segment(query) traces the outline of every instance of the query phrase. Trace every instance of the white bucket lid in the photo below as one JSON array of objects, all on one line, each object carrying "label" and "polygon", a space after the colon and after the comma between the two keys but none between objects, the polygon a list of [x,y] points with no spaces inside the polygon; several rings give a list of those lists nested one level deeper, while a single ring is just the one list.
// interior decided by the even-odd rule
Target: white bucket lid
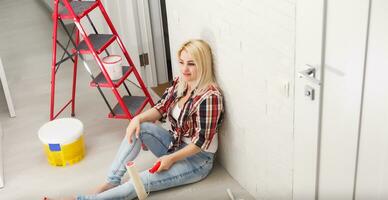
[{"label": "white bucket lid", "polygon": [[60,118],[62,119],[57,119],[46,123],[39,129],[38,134],[41,141],[45,144],[60,144],[62,145],[71,143],[77,140],[83,133],[83,125],[81,121],[77,119],[73,118]]},{"label": "white bucket lid", "polygon": [[115,64],[121,61],[122,59],[122,57],[118,55],[111,55],[104,57],[102,60],[103,63],[108,64]]}]

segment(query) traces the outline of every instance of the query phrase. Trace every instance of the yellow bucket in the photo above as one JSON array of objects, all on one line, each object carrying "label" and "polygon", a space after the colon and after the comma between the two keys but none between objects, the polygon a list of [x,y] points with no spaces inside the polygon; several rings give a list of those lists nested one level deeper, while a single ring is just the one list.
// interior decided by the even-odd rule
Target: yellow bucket
[{"label": "yellow bucket", "polygon": [[78,162],[84,158],[85,152],[83,132],[83,126],[82,122],[77,119],[71,118],[63,118],[51,121],[42,126],[39,130],[39,137],[44,145],[44,151],[47,157],[49,164],[56,166],[62,166],[71,165]]}]

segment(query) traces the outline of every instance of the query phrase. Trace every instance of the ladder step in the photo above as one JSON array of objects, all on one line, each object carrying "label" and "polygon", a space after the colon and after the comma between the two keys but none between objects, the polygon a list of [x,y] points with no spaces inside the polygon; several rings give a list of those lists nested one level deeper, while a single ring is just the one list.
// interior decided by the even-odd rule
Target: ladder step
[{"label": "ladder step", "polygon": [[[98,54],[99,54],[107,48],[116,38],[116,36],[111,34],[90,34],[88,37],[97,53]],[[78,46],[77,49],[81,54],[90,54],[91,52],[88,47],[85,41],[86,40],[82,40]]]},{"label": "ladder step", "polygon": [[[129,111],[132,116],[132,117],[136,115],[141,112],[141,111],[149,101],[147,97],[143,96],[125,96],[124,95],[123,100]],[[115,113],[115,117],[111,112],[109,115],[110,118],[117,118],[128,119],[129,117],[124,114],[124,112],[119,103],[113,108],[113,112]]]},{"label": "ladder step", "polygon": [[[94,78],[90,84],[90,86],[95,87],[99,86],[100,87],[110,87],[103,73],[101,72],[95,79]],[[116,80],[112,80],[113,83],[116,88],[120,86],[130,74],[132,72],[133,68],[132,66],[123,66],[123,75],[120,79]]]},{"label": "ladder step", "polygon": [[[91,11],[98,6],[98,2],[96,1],[74,1],[70,2],[70,4],[73,9],[74,13],[80,18],[84,17],[86,15]],[[70,19],[72,18],[66,7],[63,7],[59,13],[61,19]]]}]

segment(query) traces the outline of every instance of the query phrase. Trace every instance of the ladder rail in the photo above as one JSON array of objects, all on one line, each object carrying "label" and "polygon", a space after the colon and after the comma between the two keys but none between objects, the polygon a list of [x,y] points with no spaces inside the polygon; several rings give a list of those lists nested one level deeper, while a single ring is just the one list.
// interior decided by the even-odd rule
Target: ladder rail
[{"label": "ladder rail", "polygon": [[[110,86],[120,105],[123,109],[124,113],[132,119],[132,115],[130,113],[128,109],[114,85],[107,72],[101,60],[97,54],[92,44],[80,22],[80,21],[79,17],[75,15],[74,11],[72,10],[71,6],[67,0],[64,0],[65,7],[69,10],[68,11],[73,18],[73,20],[83,38],[91,53],[97,62],[98,66],[99,64],[100,69],[106,78],[108,83]],[[97,3],[100,8],[102,7],[101,1],[97,0],[98,3]]]},{"label": "ladder rail", "polygon": [[[78,35],[78,42],[74,41],[72,36],[73,34],[69,32],[66,26],[61,18],[58,18],[58,13],[55,18],[54,16],[52,20],[56,19],[54,23],[56,25],[59,20],[61,24],[66,33],[69,38],[69,40],[73,45],[76,48],[78,46],[79,40],[79,32]],[[114,116],[115,114],[112,107],[109,103],[103,92],[100,87],[97,87],[98,90],[108,108],[111,112]],[[74,116],[75,106],[75,94],[76,88],[75,84],[76,76],[74,76],[73,79],[72,98],[74,102],[72,106],[72,116]],[[90,76],[93,81],[94,77],[90,69],[86,63],[87,62],[83,62],[84,65]],[[51,112],[50,113],[50,120],[52,120],[56,118],[60,113],[56,114],[54,117],[54,111],[53,111]],[[69,103],[67,103],[61,110],[60,112],[61,112],[67,107]],[[54,98],[54,92],[56,91],[52,91],[52,98]],[[83,61],[84,59],[81,54],[80,57]],[[77,54],[78,56],[78,51],[72,54]],[[53,16],[57,13],[55,10]],[[76,24],[74,24],[74,28],[77,27]],[[74,73],[76,74],[76,69],[74,69]],[[56,51],[55,52],[54,50],[53,55],[55,55]],[[55,80],[55,75],[53,76]],[[55,84],[54,82],[54,86],[55,88]]]},{"label": "ladder rail", "polygon": [[71,99],[59,110],[61,111],[57,111],[59,112],[53,117],[54,118],[50,120],[53,120],[54,119],[62,113],[72,101],[72,99]]},{"label": "ladder rail", "polygon": [[[70,44],[70,42],[72,42],[74,47],[77,47],[74,45],[76,45],[72,39],[72,37],[76,27],[75,25],[73,26],[72,31],[73,32],[69,33],[62,19],[59,18],[59,22],[60,21],[62,26],[69,38],[68,42],[67,43],[65,48],[61,43],[60,43],[58,39],[56,39],[57,44],[61,47],[64,51],[61,57],[60,62],[59,60],[56,64],[56,68],[55,72],[56,74],[59,69],[61,64],[65,62],[69,59],[71,59],[74,64],[74,60],[73,57],[75,53],[70,54],[68,50],[67,50]],[[68,57],[64,58],[64,57],[67,53]]]},{"label": "ladder rail", "polygon": [[[79,33],[80,35],[78,28],[76,24],[75,23],[75,27],[77,27],[78,35],[78,43],[75,42],[77,41],[73,41],[73,39],[71,36],[71,35],[64,24],[62,19],[60,19],[61,23],[63,27],[63,28],[73,44],[75,48],[78,46],[79,40]],[[102,90],[98,85],[97,88],[105,103],[112,114],[115,115],[115,114],[112,107],[109,103],[109,102],[106,97]],[[77,56],[79,54],[80,58],[83,60],[83,64],[88,73],[92,80],[95,78],[84,58],[82,55],[77,52],[76,51]]]},{"label": "ladder rail", "polygon": [[[54,11],[52,16],[53,24],[53,41],[52,45],[53,49],[51,73],[50,121],[59,116],[71,103],[71,115],[75,116],[75,109],[76,87],[79,58],[83,63],[93,82],[95,78],[83,55],[87,53],[91,54],[98,65],[100,72],[97,78],[105,85],[99,85],[98,80],[95,85],[103,98],[110,111],[109,117],[124,119],[131,119],[142,111],[149,102],[152,107],[154,104],[145,84],[135,66],[115,28],[100,0],[96,0],[92,3],[88,3],[80,1],[72,2],[68,0],[54,0]],[[69,60],[73,61],[73,70],[71,98],[59,111],[56,115],[54,112],[55,106],[55,90],[56,76],[61,64]],[[121,79],[115,82],[111,79],[100,55],[103,50],[109,57],[108,47],[115,39],[130,67],[124,66],[126,70]],[[111,34],[99,34],[95,25],[89,16],[89,12],[97,8],[99,9],[109,27]],[[111,89],[118,103],[113,110],[101,88],[102,87],[107,87]],[[142,90],[145,97],[132,96],[132,95],[125,81],[129,81]],[[68,42],[62,44],[58,39],[58,24],[61,24],[66,34],[69,38]],[[95,33],[88,35],[81,22],[82,17],[87,18]],[[73,21],[74,25],[72,29],[64,24],[63,19],[68,19]],[[119,88],[122,83],[129,96],[121,96]],[[57,58],[57,46],[63,49],[63,53],[59,61]],[[128,77],[133,72],[137,80],[138,84],[134,84]],[[74,47],[73,51],[68,50],[71,42]],[[80,41],[80,36],[84,37],[82,43]],[[72,36],[76,28],[75,38]]]},{"label": "ladder rail", "polygon": [[130,66],[133,66],[133,72],[135,75],[146,97],[148,97],[151,106],[154,106],[154,103],[146,87],[137,70],[133,62],[128,53],[128,52],[123,44],[121,39],[117,32],[105,9],[99,0],[98,0],[99,2],[98,6],[100,9],[101,13],[102,13],[104,18],[108,24],[109,27],[112,32],[116,37],[117,42]]},{"label": "ladder rail", "polygon": [[[73,78],[72,83],[73,81],[72,88],[72,99],[71,112],[71,116],[74,117],[75,115],[75,104],[76,86],[76,81],[77,73],[78,55],[76,52],[73,65]],[[76,39],[75,43],[78,47],[80,38],[79,35],[79,30],[76,30]]]},{"label": "ladder rail", "polygon": [[66,50],[68,49],[64,46],[57,40],[56,43],[64,50],[64,54],[62,55],[66,55],[66,54],[69,56],[64,59],[62,57],[61,60],[56,63],[56,69],[57,67],[56,71],[57,71],[61,64],[69,59],[71,59],[74,63],[74,59],[72,58],[74,55],[75,54],[71,54]]},{"label": "ladder rail", "polygon": [[94,24],[90,18],[90,16],[88,15],[86,15],[87,18],[92,27],[92,28],[97,35],[98,33],[98,32]]},{"label": "ladder rail", "polygon": [[54,114],[55,86],[55,75],[56,57],[56,53],[57,49],[56,48],[57,34],[58,22],[57,24],[58,14],[58,4],[59,0],[55,0],[54,3],[54,12],[52,16],[53,24],[53,36],[52,47],[53,51],[52,56],[51,77],[51,86],[50,109],[50,120],[53,120],[54,118]]},{"label": "ladder rail", "polygon": [[[72,98],[59,110],[57,114],[53,114],[55,113],[55,89],[56,77],[56,73],[59,68],[59,65],[63,62],[56,62],[56,58],[57,46],[55,45],[59,44],[62,49],[63,47],[64,53],[64,54],[68,53],[67,48],[64,48],[62,44],[57,40],[58,22],[58,1],[60,0],[55,0],[54,5],[54,12],[52,16],[53,22],[54,20],[53,29],[53,52],[52,56],[51,77],[51,87],[50,108],[50,120],[51,120],[55,119],[58,115],[62,113],[64,109],[68,107],[69,104],[74,102],[74,98]],[[73,81],[73,85],[74,87],[74,83]],[[71,57],[71,55],[68,56]],[[64,59],[67,60],[69,59]]]},{"label": "ladder rail", "polygon": [[[99,34],[94,24],[89,15],[86,15],[87,18],[93,29],[96,34]],[[126,84],[125,83],[124,81],[123,83],[124,87],[130,97],[132,95],[129,90]],[[110,55],[109,51],[107,50],[109,49],[105,49],[105,51],[108,57]]]},{"label": "ladder rail", "polygon": [[[56,74],[59,69],[61,64],[69,59],[73,59],[72,60],[74,64],[74,59],[72,57],[75,55],[73,54],[70,55],[70,54],[67,50],[70,44],[71,40],[69,39],[67,43],[65,48],[61,47],[64,51],[60,59],[61,60],[56,63],[56,72],[55,70]],[[71,35],[73,35],[73,34],[75,30],[76,26],[74,25],[72,29]],[[67,53],[68,55],[68,57],[64,58],[64,57]],[[57,42],[59,43],[58,39]],[[62,43],[61,45],[63,46]]]},{"label": "ladder rail", "polygon": [[[109,103],[109,102],[103,92],[101,88],[101,87],[97,86],[99,85],[96,86],[104,101],[110,111],[113,115],[114,117],[115,115],[115,114],[113,110],[113,109]],[[90,69],[90,68],[84,59],[82,55],[83,54],[80,54],[80,58],[83,60],[83,64],[85,68],[88,72],[90,77],[91,77],[92,80],[96,79],[95,78]]]},{"label": "ladder rail", "polygon": [[[99,34],[94,24],[90,18],[90,17],[91,16],[87,15],[86,16],[93,29],[96,34]],[[107,55],[108,57],[110,55],[106,47],[105,52]]]},{"label": "ladder rail", "polygon": [[124,85],[125,89],[130,97],[131,95],[132,97],[132,95],[129,90],[129,89],[126,84],[125,82],[121,83]]}]

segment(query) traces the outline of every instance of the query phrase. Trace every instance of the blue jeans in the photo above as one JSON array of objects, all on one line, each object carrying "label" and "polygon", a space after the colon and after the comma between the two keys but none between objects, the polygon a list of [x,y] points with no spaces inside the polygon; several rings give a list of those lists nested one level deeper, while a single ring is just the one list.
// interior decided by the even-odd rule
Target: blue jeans
[{"label": "blue jeans", "polygon": [[[123,140],[114,160],[108,173],[107,181],[116,187],[98,194],[85,196],[81,195],[77,197],[77,200],[98,200],[117,199],[129,200],[137,197],[134,186],[131,180],[120,185],[122,177],[126,172],[125,164],[129,161],[133,161],[137,156],[141,149],[141,144],[144,143],[153,154],[158,157],[169,154],[168,147],[173,139],[172,135],[166,130],[153,123],[141,123],[139,140],[135,138],[134,133],[132,143],[129,143],[126,137]],[[214,154],[212,153],[201,151],[201,152],[174,163],[169,170],[163,171],[159,173],[150,174],[147,170],[141,172],[140,177],[144,185],[147,192],[161,190],[191,183],[197,182],[205,178],[211,170],[213,165]],[[183,148],[187,144],[183,144],[179,149]]]}]

